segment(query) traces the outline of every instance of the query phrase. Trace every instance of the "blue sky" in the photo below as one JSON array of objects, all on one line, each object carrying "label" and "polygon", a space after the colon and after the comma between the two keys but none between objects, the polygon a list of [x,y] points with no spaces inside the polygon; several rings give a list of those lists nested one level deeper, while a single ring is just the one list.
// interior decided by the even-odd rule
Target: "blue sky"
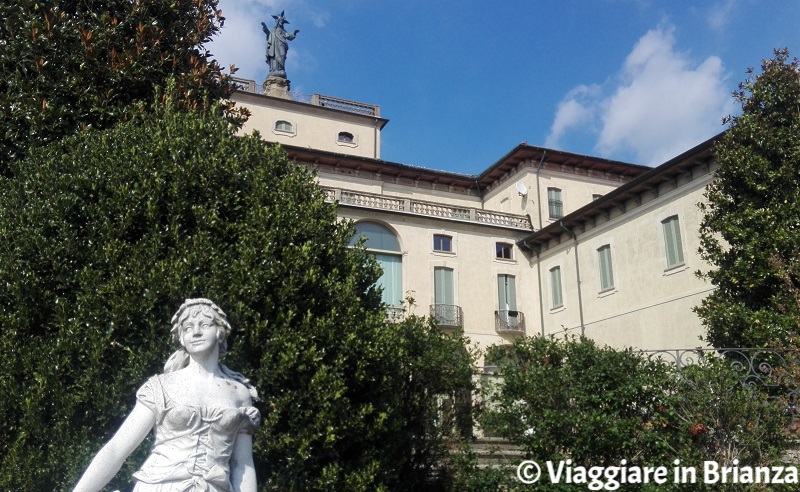
[{"label": "blue sky", "polygon": [[390,120],[382,135],[382,158],[389,161],[468,174],[480,173],[521,142],[561,150],[646,165],[657,165],[724,130],[722,118],[739,110],[730,94],[747,76],[747,67],[759,69],[762,58],[771,58],[774,48],[788,47],[792,56],[800,56],[800,0],[712,0],[703,2],[679,0],[516,0],[510,1],[432,0],[219,0],[227,23],[209,47],[222,66],[237,65],[239,76],[263,82],[268,71],[264,58],[265,38],[259,22],[275,25],[272,16],[285,9],[289,29],[301,29],[296,39],[291,41],[286,68],[292,91],[310,95],[314,93],[380,105],[382,116]]}]

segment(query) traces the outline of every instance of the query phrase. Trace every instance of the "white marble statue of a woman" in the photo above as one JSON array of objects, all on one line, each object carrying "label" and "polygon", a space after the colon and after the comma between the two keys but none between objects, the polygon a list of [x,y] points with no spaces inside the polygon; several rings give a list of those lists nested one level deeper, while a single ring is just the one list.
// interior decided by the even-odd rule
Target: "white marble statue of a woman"
[{"label": "white marble statue of a woman", "polygon": [[258,395],[247,379],[219,362],[227,347],[226,339],[231,329],[224,312],[208,299],[188,299],[172,318],[172,337],[182,345],[167,361],[164,373],[151,378],[136,392],[137,403],[118,431],[97,454],[74,489],[75,492],[99,491],[115,476],[125,460],[151,430],[155,430],[155,442],[151,453],[142,466],[135,474],[135,492],[184,492],[195,491],[224,492],[256,492],[256,481],[252,453],[252,436],[260,420],[260,413],[251,403]]}]

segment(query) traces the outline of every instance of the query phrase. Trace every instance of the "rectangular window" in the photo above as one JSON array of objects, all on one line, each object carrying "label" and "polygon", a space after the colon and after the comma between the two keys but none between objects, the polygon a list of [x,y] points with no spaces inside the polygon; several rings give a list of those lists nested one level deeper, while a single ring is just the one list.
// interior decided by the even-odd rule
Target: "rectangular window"
[{"label": "rectangular window", "polygon": [[549,217],[552,219],[556,219],[564,217],[564,211],[561,190],[556,188],[548,188]]},{"label": "rectangular window", "polygon": [[679,220],[677,214],[662,221],[662,224],[664,233],[667,267],[672,268],[684,264],[684,258],[683,254]]},{"label": "rectangular window", "polygon": [[614,283],[612,261],[611,250],[610,245],[604,245],[597,250],[600,270],[600,280],[601,292],[612,289],[614,287]]},{"label": "rectangular window", "polygon": [[435,304],[440,305],[446,305],[451,306],[455,304],[454,297],[453,269],[442,267],[434,267],[434,288]]},{"label": "rectangular window", "polygon": [[500,311],[517,311],[515,277],[511,275],[501,274],[497,276],[498,282],[498,305]]},{"label": "rectangular window", "polygon": [[389,306],[403,306],[404,294],[402,288],[402,257],[398,255],[378,254],[374,254],[383,272],[376,284],[382,289],[382,301]]},{"label": "rectangular window", "polygon": [[496,242],[496,258],[501,259],[512,259],[512,255],[513,247],[511,243]]},{"label": "rectangular window", "polygon": [[452,252],[452,238],[451,236],[435,234],[433,237],[433,250],[443,252]]},{"label": "rectangular window", "polygon": [[551,289],[552,293],[551,297],[552,301],[552,308],[563,307],[562,287],[561,280],[561,270],[560,265],[550,269]]},{"label": "rectangular window", "polygon": [[443,326],[460,326],[460,309],[455,305],[454,286],[454,273],[453,269],[444,267],[434,267],[434,304],[432,313],[437,322]]}]

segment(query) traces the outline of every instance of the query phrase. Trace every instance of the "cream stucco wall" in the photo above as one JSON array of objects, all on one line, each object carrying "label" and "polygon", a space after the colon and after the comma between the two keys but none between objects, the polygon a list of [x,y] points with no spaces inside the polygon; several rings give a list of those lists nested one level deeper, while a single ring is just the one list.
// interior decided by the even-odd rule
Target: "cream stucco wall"
[{"label": "cream stucco wall", "polygon": [[[704,266],[697,255],[701,215],[696,205],[711,177],[708,167],[699,165],[682,178],[654,182],[652,190],[618,205],[575,228],[576,242],[565,231],[561,238],[551,239],[536,253],[522,250],[515,244],[545,226],[557,227],[549,214],[548,187],[561,189],[564,216],[592,202],[593,196],[608,194],[633,179],[615,173],[625,165],[605,167],[609,172],[594,171],[589,167],[562,167],[544,158],[501,168],[506,173],[477,188],[478,177],[462,176],[380,162],[380,130],[386,120],[253,93],[237,92],[233,99],[253,112],[242,132],[258,129],[265,140],[337,154],[330,158],[309,157],[305,164],[316,171],[318,182],[337,200],[349,193],[358,197],[338,202],[340,218],[381,223],[394,232],[401,246],[403,290],[416,300],[415,314],[427,315],[434,300],[434,267],[445,267],[453,269],[455,302],[462,309],[464,333],[480,348],[508,342],[520,334],[496,331],[495,312],[499,310],[497,278],[502,274],[515,276],[518,311],[524,315],[526,335],[584,334],[606,345],[647,349],[685,348],[701,345],[702,325],[692,310],[711,289],[693,273]],[[668,270],[665,265],[664,238],[661,221],[675,214],[679,217],[685,264]],[[611,245],[615,288],[600,293],[597,248]],[[560,266],[564,305],[552,308],[549,269]],[[433,234],[449,235],[453,241],[453,252],[433,251]],[[500,242],[513,244],[513,259],[497,259],[495,245]],[[295,125],[294,135],[274,130],[275,121],[283,119]],[[355,145],[344,145],[335,138],[343,130],[357,137]],[[479,218],[477,212],[489,211],[500,215]],[[516,184],[522,183],[528,194],[521,194]],[[341,154],[354,157],[353,162],[340,158]]]},{"label": "cream stucco wall", "polygon": [[[674,184],[665,182],[659,191],[641,199],[645,204],[627,204],[632,209],[577,235],[577,243],[570,239],[541,254],[542,296],[544,309],[543,332],[548,335],[581,334],[581,300],[585,335],[601,343],[617,347],[633,347],[645,349],[688,348],[705,345],[700,339],[704,332],[701,321],[691,310],[711,291],[711,286],[696,276],[695,271],[706,267],[696,253],[699,247],[699,226],[702,216],[696,204],[703,200],[704,188],[712,178],[707,173],[668,191]],[[662,220],[675,215],[679,217],[684,264],[670,269],[667,265]],[[607,244],[611,246],[614,281],[614,289],[601,293],[597,249]],[[555,266],[561,267],[564,302],[561,308],[552,307],[550,271]],[[578,293],[578,269],[580,274],[580,301]],[[577,247],[578,263],[576,267],[575,251]]]},{"label": "cream stucco wall", "polygon": [[[548,188],[556,188],[561,190],[564,216],[593,201],[593,195],[603,195],[624,184],[620,179],[604,179],[591,176],[559,173],[545,167],[537,173],[534,165],[530,164],[511,176],[491,190],[484,198],[484,206],[490,209],[513,214],[529,214],[535,229],[543,227],[554,221],[549,215]],[[527,195],[521,195],[517,186],[519,182],[527,191]]]},{"label": "cream stucco wall", "polygon": [[[495,313],[498,309],[497,275],[502,274],[512,275],[516,278],[517,310],[523,313],[527,326],[529,317],[536,315],[535,294],[535,285],[527,259],[515,245],[512,259],[496,259],[496,242],[514,243],[523,233],[496,228],[408,215],[359,209],[348,207],[340,207],[340,217],[356,221],[370,221],[380,223],[394,232],[399,240],[402,252],[403,289],[417,302],[413,313],[427,316],[434,301],[434,284],[433,273],[435,267],[452,268],[454,276],[455,303],[462,308],[464,333],[477,345],[482,347],[508,342],[518,334],[498,333],[495,329]],[[442,234],[452,237],[453,251],[449,253],[433,251],[433,234]]]},{"label": "cream stucco wall", "polygon": [[[265,140],[298,147],[304,147],[362,157],[380,158],[380,130],[385,121],[379,118],[331,109],[255,93],[236,91],[231,98],[239,106],[246,107],[252,114],[241,130],[243,134],[258,130]],[[289,121],[294,127],[294,132],[275,131],[275,123],[280,120]],[[340,132],[348,132],[354,136],[353,143],[339,142],[338,137]]]}]

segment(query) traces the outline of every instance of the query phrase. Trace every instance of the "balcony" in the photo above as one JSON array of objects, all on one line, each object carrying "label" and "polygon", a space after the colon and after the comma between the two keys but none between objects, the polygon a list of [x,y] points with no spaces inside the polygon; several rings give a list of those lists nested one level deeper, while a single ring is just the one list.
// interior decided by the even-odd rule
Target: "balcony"
[{"label": "balcony", "polygon": [[509,310],[502,310],[500,311],[495,311],[496,331],[498,333],[512,333],[525,334],[525,324],[524,315],[522,312]]},{"label": "balcony", "polygon": [[447,328],[463,327],[462,309],[458,306],[454,305],[438,304],[434,304],[430,306],[430,314],[431,318],[435,319],[439,326]]},{"label": "balcony", "polygon": [[476,223],[499,227],[529,231],[533,228],[528,217],[467,207],[428,202],[401,197],[367,193],[336,188],[322,187],[326,194],[326,201],[348,206],[391,211],[420,216],[433,217],[472,223]]},{"label": "balcony", "polygon": [[398,323],[404,320],[406,315],[406,311],[405,307],[401,306],[386,306],[385,308],[387,315],[387,320],[391,323]]}]

